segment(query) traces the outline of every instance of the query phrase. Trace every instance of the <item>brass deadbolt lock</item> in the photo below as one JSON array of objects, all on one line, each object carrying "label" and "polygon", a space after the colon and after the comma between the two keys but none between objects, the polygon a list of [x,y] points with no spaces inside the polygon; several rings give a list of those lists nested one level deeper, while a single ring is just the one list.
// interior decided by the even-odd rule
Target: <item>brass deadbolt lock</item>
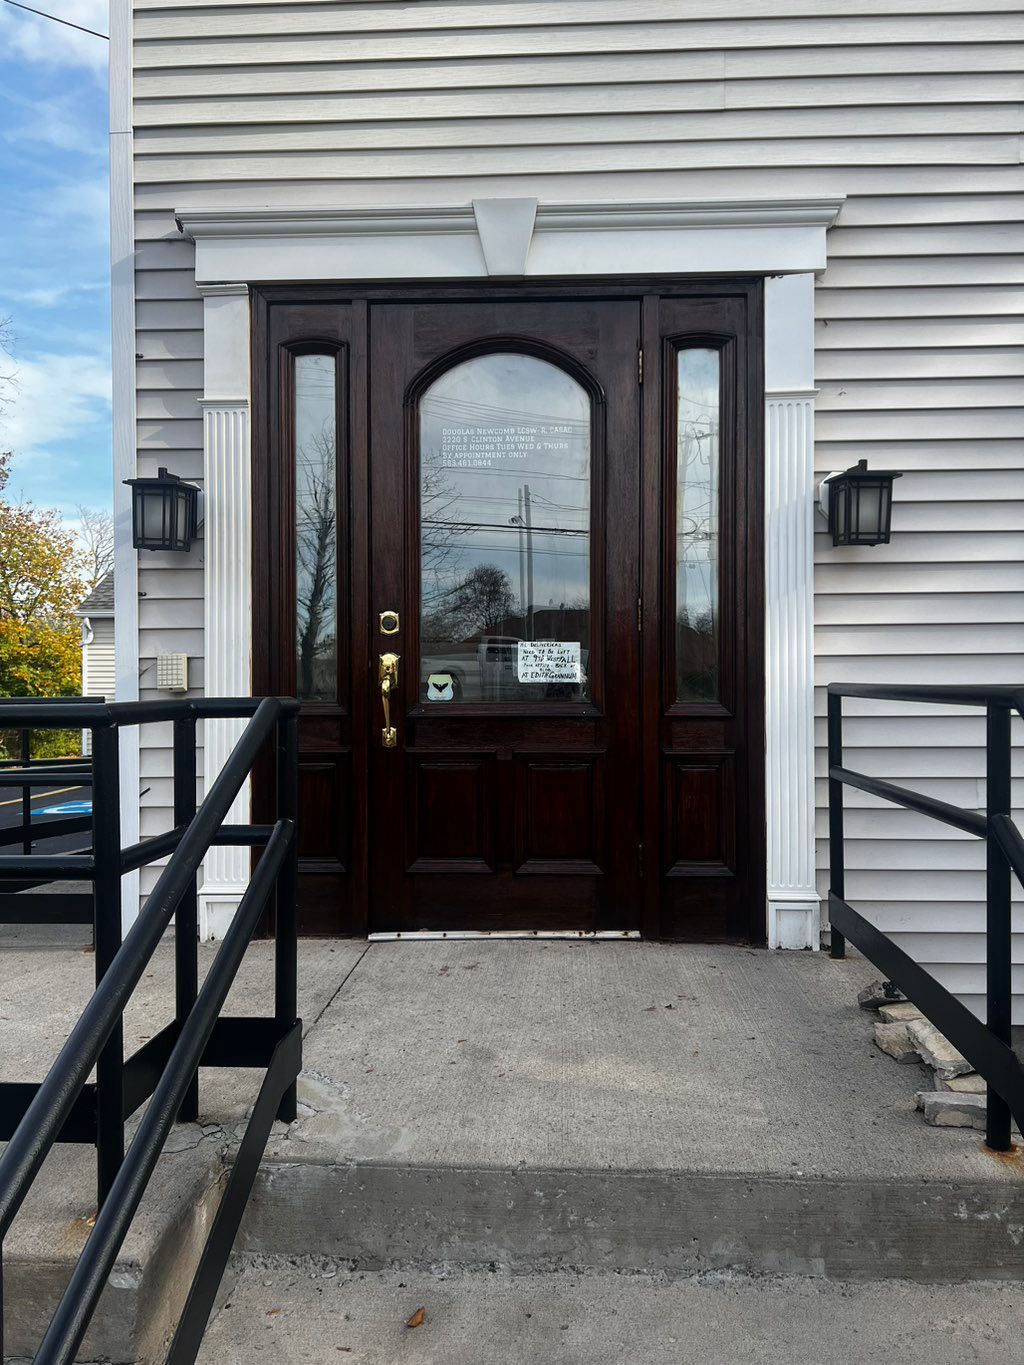
[{"label": "brass deadbolt lock", "polygon": [[379,613],[379,630],[382,635],[393,635],[398,633],[400,629],[400,620],[398,612],[393,610],[386,610]]}]

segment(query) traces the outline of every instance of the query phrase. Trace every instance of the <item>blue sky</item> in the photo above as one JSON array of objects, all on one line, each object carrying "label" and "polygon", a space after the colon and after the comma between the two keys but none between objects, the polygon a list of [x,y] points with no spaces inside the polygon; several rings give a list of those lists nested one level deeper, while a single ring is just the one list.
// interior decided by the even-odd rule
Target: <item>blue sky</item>
[{"label": "blue sky", "polygon": [[[76,506],[109,507],[111,499],[110,346],[108,230],[107,42],[0,3],[0,288],[0,316],[12,319],[13,361],[4,358],[0,370],[16,372],[16,387],[0,419],[0,448],[14,451],[12,491],[61,510],[73,522]],[[107,0],[26,0],[38,8],[107,33]]]}]

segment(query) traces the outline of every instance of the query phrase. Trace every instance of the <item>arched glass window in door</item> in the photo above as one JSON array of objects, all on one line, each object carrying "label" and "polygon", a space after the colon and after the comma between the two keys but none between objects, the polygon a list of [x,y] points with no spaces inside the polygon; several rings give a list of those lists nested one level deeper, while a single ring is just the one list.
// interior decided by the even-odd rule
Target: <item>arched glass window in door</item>
[{"label": "arched glass window in door", "polygon": [[591,618],[590,564],[591,402],[583,387],[563,369],[538,357],[519,353],[492,353],[468,359],[442,374],[423,395],[419,405],[421,554],[420,696],[427,704],[580,701],[589,698]]}]

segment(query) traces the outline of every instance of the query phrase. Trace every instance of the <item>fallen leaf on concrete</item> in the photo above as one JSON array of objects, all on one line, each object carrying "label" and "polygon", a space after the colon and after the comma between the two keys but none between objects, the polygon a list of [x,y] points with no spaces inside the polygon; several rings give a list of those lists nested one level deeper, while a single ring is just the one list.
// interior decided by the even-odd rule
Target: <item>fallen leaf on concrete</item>
[{"label": "fallen leaf on concrete", "polygon": [[267,1311],[266,1315],[271,1317],[279,1314],[283,1311],[282,1307],[276,1307]]},{"label": "fallen leaf on concrete", "polygon": [[415,1311],[405,1325],[409,1328],[417,1328],[422,1325],[425,1319],[425,1308],[421,1306]]}]

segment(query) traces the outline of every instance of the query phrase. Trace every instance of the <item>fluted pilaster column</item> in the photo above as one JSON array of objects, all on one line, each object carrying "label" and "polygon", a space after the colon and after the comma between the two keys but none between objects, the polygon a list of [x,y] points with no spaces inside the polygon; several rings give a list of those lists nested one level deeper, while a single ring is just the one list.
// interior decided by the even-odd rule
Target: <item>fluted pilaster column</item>
[{"label": "fluted pilaster column", "polygon": [[[227,285],[204,289],[205,367],[205,396],[202,401],[204,429],[205,695],[209,697],[248,697],[251,693],[251,492],[249,386],[249,303],[245,285]],[[249,880],[249,850],[242,848],[213,848],[206,857],[200,896],[200,933],[203,938],[220,938],[227,928]],[[244,720],[204,721],[204,789],[209,790],[244,727]],[[250,822],[250,791],[246,782],[227,817],[230,823]]]},{"label": "fluted pilaster column", "polygon": [[765,414],[766,610],[766,754],[768,929],[769,947],[817,949],[820,942],[820,913],[815,874],[814,804],[814,718],[813,563],[814,472],[813,443],[813,276],[804,275],[766,281],[766,410]]}]

